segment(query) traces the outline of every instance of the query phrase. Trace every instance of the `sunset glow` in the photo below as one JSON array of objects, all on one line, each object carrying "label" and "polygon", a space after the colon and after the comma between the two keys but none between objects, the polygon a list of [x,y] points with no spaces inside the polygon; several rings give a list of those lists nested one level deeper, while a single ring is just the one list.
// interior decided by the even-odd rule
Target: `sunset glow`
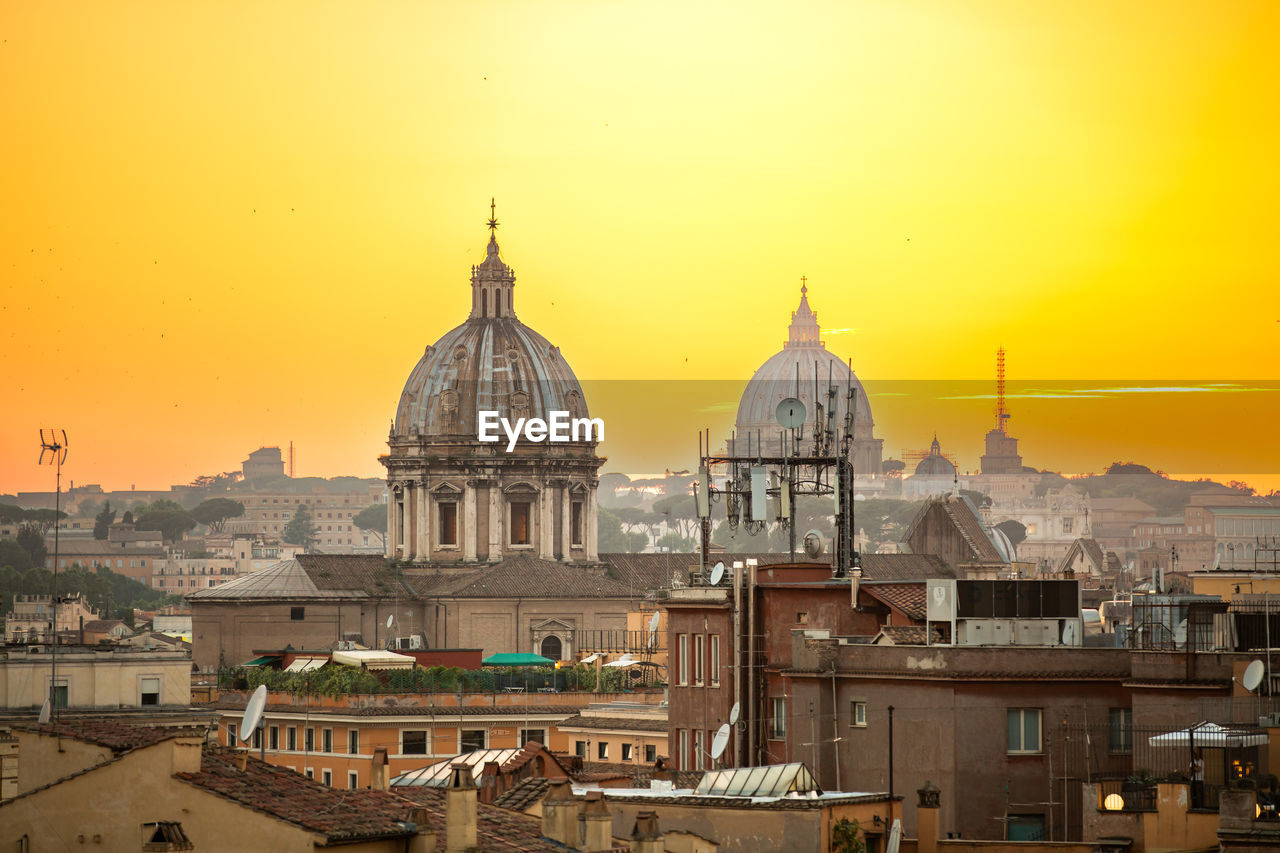
[{"label": "sunset glow", "polygon": [[1280,453],[1272,437],[1280,410],[1280,276],[1275,257],[1280,137],[1277,3],[848,3],[10,3],[0,20],[1,316],[8,382],[0,435],[0,493],[52,489],[52,475],[37,466],[39,427],[65,427],[72,441],[64,477],[110,489],[159,488],[237,466],[257,446],[296,443],[299,475],[375,475],[404,379],[426,346],[467,317],[469,267],[483,258],[490,197],[496,197],[502,255],[515,271],[518,318],[559,346],[609,430],[604,471],[655,471],[693,464],[700,427],[727,430],[741,385],[782,342],[803,274],[832,351],[849,358],[869,390],[886,456],[926,446],[933,432],[972,469],[990,421],[993,352],[1009,351],[1012,423],[1028,465],[1077,474],[1126,458],[1172,473],[1245,479],[1263,492],[1280,486]]}]

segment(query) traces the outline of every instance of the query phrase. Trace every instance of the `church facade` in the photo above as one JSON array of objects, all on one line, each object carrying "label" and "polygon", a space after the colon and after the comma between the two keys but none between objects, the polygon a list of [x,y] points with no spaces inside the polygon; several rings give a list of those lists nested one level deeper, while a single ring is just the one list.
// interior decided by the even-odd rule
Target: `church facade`
[{"label": "church facade", "polygon": [[505,436],[495,442],[479,441],[480,412],[492,412],[514,424],[519,417],[549,420],[553,411],[574,419],[589,417],[586,402],[577,379],[558,348],[518,320],[514,307],[515,273],[501,258],[496,236],[497,220],[492,218],[485,260],[471,269],[471,312],[466,320],[427,348],[405,383],[388,439],[389,453],[380,459],[386,469],[389,492],[387,558],[410,564],[462,568],[495,563],[515,555],[573,564],[598,563],[596,539],[596,490],[601,459],[594,436],[567,443],[532,442],[522,437],[509,453]]}]

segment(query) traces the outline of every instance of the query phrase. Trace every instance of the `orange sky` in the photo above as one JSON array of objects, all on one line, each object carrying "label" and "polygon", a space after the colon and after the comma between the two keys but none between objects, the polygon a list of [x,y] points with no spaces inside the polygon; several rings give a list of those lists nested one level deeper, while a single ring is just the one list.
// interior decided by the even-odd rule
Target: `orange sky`
[{"label": "orange sky", "polygon": [[[1045,389],[1060,381],[1257,384],[1279,378],[1276,252],[1280,135],[1277,3],[1005,2],[658,3],[650,2],[287,3],[259,2],[9,3],[0,19],[0,259],[6,395],[0,427],[0,493],[51,487],[52,475],[36,466],[38,427],[57,424],[72,436],[66,478],[111,488],[166,486],[237,465],[256,446],[297,442],[300,475],[381,474],[376,462],[403,381],[424,347],[466,316],[468,266],[482,257],[489,196],[497,196],[504,258],[516,269],[518,316],[560,346],[582,379],[744,379],[780,345],[802,273],[824,326],[831,346],[871,381],[987,379],[996,345],[1009,350],[1011,375]],[[1172,472],[1253,472],[1280,487],[1280,462],[1268,439],[1275,391],[1237,394],[1221,430],[1169,427],[1215,405],[1220,394],[1191,394],[1199,404],[1125,409],[1123,430],[1073,429],[1088,417],[1066,404],[1012,421],[1029,465],[1084,471],[1129,457]],[[946,407],[901,407],[873,397],[887,455],[927,444]],[[603,452],[631,471],[687,463],[697,439],[683,424],[648,455],[617,443]],[[954,420],[961,468],[974,466],[981,435]],[[1142,414],[1162,436],[1144,444]]]}]

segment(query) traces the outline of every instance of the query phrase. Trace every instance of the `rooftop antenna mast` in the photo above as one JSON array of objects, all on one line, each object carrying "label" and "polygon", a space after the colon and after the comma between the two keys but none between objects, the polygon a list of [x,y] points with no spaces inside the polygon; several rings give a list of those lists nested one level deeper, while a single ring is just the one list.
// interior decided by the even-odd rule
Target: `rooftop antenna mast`
[{"label": "rooftop antenna mast", "polygon": [[55,491],[54,540],[51,602],[52,606],[51,669],[50,689],[47,704],[48,712],[41,711],[41,722],[46,722],[51,718],[56,721],[58,704],[56,700],[57,682],[56,672],[58,615],[59,599],[57,585],[57,576],[59,557],[60,477],[62,464],[66,461],[68,450],[68,442],[65,430],[49,428],[40,430],[41,446],[39,464],[52,464],[55,468]]},{"label": "rooftop antenna mast", "polygon": [[1007,412],[1005,404],[1006,387],[1005,352],[1001,346],[997,351],[996,362],[997,394],[996,429],[1002,433],[1006,433],[1006,422],[1010,416]]}]

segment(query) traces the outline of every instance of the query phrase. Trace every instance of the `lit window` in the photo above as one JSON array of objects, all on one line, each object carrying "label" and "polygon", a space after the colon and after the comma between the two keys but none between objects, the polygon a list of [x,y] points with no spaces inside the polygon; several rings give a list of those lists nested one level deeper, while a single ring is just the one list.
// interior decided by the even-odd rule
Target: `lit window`
[{"label": "lit window", "polygon": [[1013,754],[1039,753],[1041,749],[1041,709],[1007,709],[1007,752]]},{"label": "lit window", "polygon": [[518,502],[514,501],[510,503],[510,545],[529,545],[531,541],[530,523],[531,511],[531,503],[522,501]]}]

